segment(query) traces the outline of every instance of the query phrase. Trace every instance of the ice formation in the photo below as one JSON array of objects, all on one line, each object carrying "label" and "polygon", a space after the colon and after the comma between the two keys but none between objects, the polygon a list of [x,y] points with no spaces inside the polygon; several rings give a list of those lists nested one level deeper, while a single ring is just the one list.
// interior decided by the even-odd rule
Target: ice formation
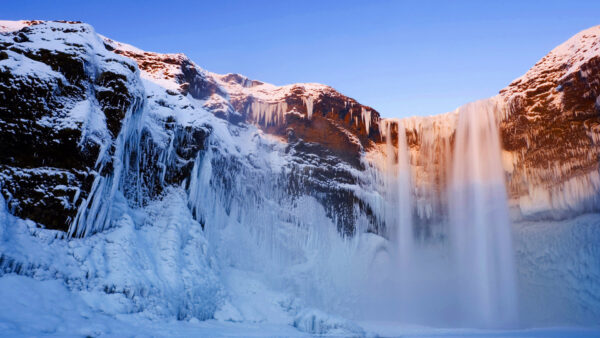
[{"label": "ice formation", "polygon": [[108,149],[102,152],[96,163],[98,172],[103,172],[109,160],[112,165],[112,171],[105,175],[98,175],[93,182],[89,197],[80,204],[77,214],[69,229],[69,236],[84,236],[108,228],[115,217],[113,209],[116,201],[125,199],[123,195],[126,176],[133,170],[133,175],[135,195],[133,199],[139,202],[142,198],[139,183],[141,179],[140,165],[137,156],[141,156],[142,152],[140,143],[141,135],[141,125],[143,110],[143,103],[136,102],[127,113],[123,121],[123,127],[117,138],[113,155]]},{"label": "ice formation", "polygon": [[365,132],[368,133],[370,132],[370,127],[372,118],[371,117],[371,111],[363,107],[361,107],[361,116],[362,120],[365,125]]},{"label": "ice formation", "polygon": [[306,107],[307,113],[307,117],[309,120],[312,119],[314,103],[314,99],[312,96],[308,96],[308,97],[305,98],[305,97],[302,98],[304,103]]},{"label": "ice formation", "polygon": [[265,127],[273,125],[279,125],[283,123],[285,119],[285,115],[287,112],[287,103],[279,101],[277,102],[271,102],[253,101],[247,112],[252,115],[252,118],[255,123],[265,126]]}]

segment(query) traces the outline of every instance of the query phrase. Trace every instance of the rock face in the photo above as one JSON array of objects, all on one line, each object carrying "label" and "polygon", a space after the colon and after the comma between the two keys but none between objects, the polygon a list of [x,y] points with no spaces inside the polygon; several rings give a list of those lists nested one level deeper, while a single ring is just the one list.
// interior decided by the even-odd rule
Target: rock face
[{"label": "rock face", "polygon": [[[600,124],[600,26],[581,32],[553,50],[524,75],[514,81],[494,98],[506,106],[497,117],[503,149],[503,162],[513,219],[563,219],[586,212],[600,210],[599,141]],[[446,216],[448,174],[454,150],[457,111],[451,113],[429,117],[415,117],[402,120],[407,136],[407,142],[410,149],[415,201],[415,214],[417,223],[424,225],[423,231],[431,230],[428,226],[440,223]]]},{"label": "rock face", "polygon": [[3,32],[0,37],[0,166],[2,193],[7,199],[11,210],[18,216],[31,219],[47,227],[66,230],[76,210],[78,201],[87,196],[93,179],[96,160],[102,151],[112,151],[106,148],[121,129],[121,121],[129,110],[141,99],[140,92],[135,92],[137,69],[131,60],[117,56],[103,48],[101,41],[90,26],[83,24],[28,22],[21,22],[18,30]]},{"label": "rock face", "polygon": [[[371,108],[361,105],[356,101],[341,94],[330,87],[318,84],[298,84],[280,87],[249,79],[237,74],[220,75],[206,72],[182,54],[168,55],[146,52],[124,44],[105,39],[108,49],[135,60],[140,68],[142,77],[162,86],[170,97],[187,96],[199,101],[203,109],[236,126],[254,125],[267,134],[277,137],[285,146],[285,153],[292,155],[286,167],[288,173],[284,179],[277,179],[278,184],[292,199],[307,195],[314,197],[323,205],[329,217],[335,219],[340,233],[351,234],[355,231],[356,208],[370,216],[372,223],[376,223],[371,206],[357,196],[355,190],[344,187],[359,185],[359,179],[354,171],[366,169],[362,159],[365,149],[371,149],[376,141],[380,140],[378,126],[379,114]],[[239,170],[229,164],[222,164],[222,170]],[[223,174],[225,181],[232,179]],[[228,195],[227,200],[235,198]],[[230,189],[228,182],[225,189]]]},{"label": "rock face", "polygon": [[600,130],[600,27],[593,27],[578,34],[550,52],[522,77],[514,81],[499,93],[510,105],[510,111],[501,124],[503,146],[506,151],[509,191],[516,204],[525,216],[535,216],[540,213],[547,213],[554,217],[561,217],[570,212],[598,210],[598,193],[600,186],[598,174],[599,154],[598,137]]},{"label": "rock face", "polygon": [[285,137],[292,143],[301,140],[305,142],[317,144],[356,167],[361,167],[360,160],[361,152],[372,147],[373,142],[379,140],[379,132],[377,123],[380,118],[378,113],[371,108],[361,105],[356,101],[341,94],[330,87],[318,84],[297,84],[279,87],[256,81],[251,81],[237,74],[218,75],[214,74],[222,86],[228,90],[232,104],[236,111],[242,112],[245,121],[256,124],[267,133]]},{"label": "rock face", "polygon": [[[324,85],[295,85],[280,88],[232,74],[222,76],[206,72],[182,54],[167,55],[147,52],[98,36],[90,26],[79,22],[3,22],[1,39],[2,131],[2,191],[13,213],[32,220],[43,226],[66,231],[73,222],[81,221],[95,203],[89,195],[101,185],[101,178],[111,176],[116,167],[127,172],[116,175],[133,176],[141,183],[125,189],[124,194],[132,205],[140,205],[158,196],[165,186],[187,182],[196,159],[213,127],[193,120],[194,111],[207,111],[233,125],[255,124],[266,133],[279,137],[292,159],[288,164],[289,175],[282,184],[291,196],[314,195],[326,208],[329,216],[336,219],[341,232],[351,234],[354,228],[354,207],[369,211],[369,206],[343,184],[354,185],[359,181],[353,171],[364,169],[360,154],[372,145],[377,136],[378,113]],[[120,140],[135,134],[137,149],[128,151],[127,155],[117,154]],[[134,131],[128,129],[135,119],[141,119]],[[120,168],[125,161],[135,162],[135,166]],[[107,195],[96,199],[102,201],[112,196]]]},{"label": "rock face", "polygon": [[[219,75],[205,71],[182,54],[162,54],[147,52],[97,35],[91,26],[76,22],[0,22],[0,187],[12,213],[42,226],[84,235],[83,227],[99,231],[110,224],[112,201],[124,197],[130,206],[141,206],[158,197],[170,186],[182,186],[190,192],[195,175],[210,152],[212,172],[206,183],[221,190],[216,199],[225,205],[226,213],[234,213],[234,201],[251,192],[260,198],[298,203],[304,195],[316,199],[342,234],[350,235],[360,227],[379,233],[385,227],[379,213],[377,156],[386,156],[384,138],[391,137],[397,145],[399,123],[405,131],[412,171],[415,224],[425,236],[446,216],[448,170],[452,158],[456,125],[456,112],[433,117],[398,120],[387,136],[381,129],[382,119],[376,111],[322,84],[296,84],[278,87],[236,74]],[[522,77],[501,91],[497,99],[505,103],[507,108],[498,118],[504,150],[504,163],[511,202],[520,217],[563,217],[584,211],[598,210],[600,134],[600,28],[596,27],[578,34],[551,52]],[[239,177],[242,172],[256,180],[256,186],[269,182],[281,189],[281,197],[260,197],[265,194]],[[191,209],[206,208],[190,203]],[[103,215],[100,223],[91,218]],[[267,159],[256,158],[262,152]]]}]

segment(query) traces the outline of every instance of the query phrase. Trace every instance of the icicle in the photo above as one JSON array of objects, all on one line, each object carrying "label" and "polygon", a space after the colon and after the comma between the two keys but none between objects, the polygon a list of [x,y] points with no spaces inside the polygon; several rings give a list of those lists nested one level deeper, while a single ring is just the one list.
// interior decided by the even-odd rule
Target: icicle
[{"label": "icicle", "polygon": [[307,111],[307,117],[309,120],[312,119],[313,110],[313,106],[314,100],[312,96],[307,96],[309,97],[303,97],[302,99],[304,104],[305,104]]},{"label": "icicle", "polygon": [[[121,129],[114,143],[114,153],[110,158],[108,150],[101,152],[97,167],[97,173],[88,196],[80,205],[74,219],[69,228],[68,236],[82,237],[100,231],[110,226],[113,216],[113,212],[118,203],[127,204],[122,193],[124,176],[131,170],[130,166],[132,156],[140,156],[141,152],[140,146],[142,113],[144,103],[134,102],[123,119]],[[139,160],[134,159],[135,166],[134,171],[136,186],[132,187],[137,201],[141,201]],[[112,166],[112,170],[106,174],[102,175],[108,163]]]},{"label": "icicle", "polygon": [[196,158],[191,174],[190,183],[188,189],[188,204],[194,216],[201,224],[205,224],[208,213],[215,209],[215,198],[211,198],[210,195],[214,188],[210,186],[210,181],[213,174],[212,167],[212,163],[213,155],[212,148],[210,144],[205,152],[199,152]]},{"label": "icicle", "polygon": [[448,169],[452,154],[451,143],[456,127],[456,113],[446,114],[428,117],[413,117],[401,120],[406,130],[412,135],[415,145],[409,149],[409,155],[414,183],[415,221],[421,226],[428,227],[430,231],[436,228],[438,232],[444,230],[439,226],[447,216],[447,196],[443,192],[447,184]]},{"label": "icicle", "polygon": [[259,125],[262,125],[266,127],[273,125],[279,125],[285,123],[285,115],[288,110],[287,102],[283,101],[273,102],[265,102],[254,100],[248,109],[248,113],[251,114],[253,122]]},{"label": "icicle", "polygon": [[361,107],[361,117],[365,125],[366,132],[368,135],[370,131],[371,115],[371,111],[366,109],[363,107]]}]

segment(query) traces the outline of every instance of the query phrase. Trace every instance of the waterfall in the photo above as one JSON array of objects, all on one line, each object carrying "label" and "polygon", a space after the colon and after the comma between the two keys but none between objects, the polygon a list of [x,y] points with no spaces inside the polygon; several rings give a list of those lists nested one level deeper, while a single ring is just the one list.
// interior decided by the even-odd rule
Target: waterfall
[{"label": "waterfall", "polygon": [[459,108],[453,160],[449,191],[450,236],[456,265],[458,306],[460,320],[463,325],[488,327],[495,326],[505,327],[515,325],[517,302],[515,269],[504,175],[501,160],[501,148],[497,120],[503,109],[502,104],[494,99],[473,102]]},{"label": "waterfall", "polygon": [[372,279],[367,289],[373,289],[371,293],[365,296],[370,304],[370,315],[388,319],[404,319],[410,313],[412,306],[412,283],[416,267],[414,263],[415,253],[415,237],[413,231],[413,211],[411,174],[405,128],[402,120],[389,119],[379,121],[379,128],[385,143],[380,160],[380,169],[382,174],[381,185],[383,201],[383,208],[379,209],[382,219],[385,224],[385,235],[387,239],[386,251],[383,257],[375,257],[376,266],[371,267]]},{"label": "waterfall", "polygon": [[413,252],[412,248],[414,239],[412,216],[413,207],[412,200],[412,189],[409,158],[406,140],[406,133],[402,121],[397,121],[398,133],[397,148],[398,152],[397,159],[397,185],[398,197],[397,201],[398,211],[398,234],[395,240],[398,246],[399,256],[403,266],[407,266],[411,262],[410,256]]},{"label": "waterfall", "polygon": [[[385,215],[387,234],[392,246],[395,251],[395,255],[400,265],[398,268],[406,268],[409,263],[414,239],[412,220],[411,175],[406,140],[406,134],[402,120],[383,120],[381,129],[384,131],[386,144],[385,193],[387,201]],[[396,148],[393,144],[392,131],[392,126],[396,126],[397,139]]]},{"label": "waterfall", "polygon": [[[390,237],[393,246],[395,246],[396,265],[400,273],[398,281],[399,296],[405,299],[410,296],[414,267],[412,266],[415,246],[414,241],[412,215],[413,207],[411,195],[412,194],[410,168],[407,144],[406,143],[406,134],[403,123],[400,119],[396,124],[397,126],[397,160],[395,174],[395,184],[391,187],[395,192],[396,197],[392,199],[391,212],[395,213],[395,225],[393,229],[394,234]],[[401,315],[405,316],[412,308],[411,302],[403,302],[399,310]],[[391,133],[388,132],[388,136],[385,143],[391,148]]]}]

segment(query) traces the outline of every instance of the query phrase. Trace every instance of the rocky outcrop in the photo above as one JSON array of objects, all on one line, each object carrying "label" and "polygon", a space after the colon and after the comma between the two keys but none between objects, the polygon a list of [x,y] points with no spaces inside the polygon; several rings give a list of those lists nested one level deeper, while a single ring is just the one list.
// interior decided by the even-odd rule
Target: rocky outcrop
[{"label": "rocky outcrop", "polygon": [[550,52],[529,71],[500,92],[500,96],[506,100],[511,110],[501,121],[501,129],[510,195],[524,216],[537,216],[540,212],[552,217],[563,217],[569,213],[596,210],[600,207],[598,196],[600,189],[599,165],[600,148],[598,144],[600,129],[600,27],[593,27],[578,34]]},{"label": "rocky outcrop", "polygon": [[139,99],[139,94],[129,90],[135,82],[136,67],[130,60],[116,56],[103,48],[93,29],[86,24],[46,23],[33,21],[21,23],[19,29],[12,31],[8,29],[0,35],[0,172],[2,193],[7,198],[10,209],[18,216],[31,219],[47,227],[66,230],[76,211],[78,201],[86,196],[93,180],[96,161],[101,151],[111,151],[107,146],[120,130],[122,119]]},{"label": "rocky outcrop", "polygon": [[[280,92],[273,86],[234,75],[219,76],[206,72],[182,54],[161,54],[146,52],[96,35],[90,26],[76,22],[3,22],[0,64],[2,68],[2,122],[4,128],[0,134],[3,152],[1,172],[2,191],[15,215],[33,220],[41,226],[67,230],[72,222],[81,220],[93,208],[94,200],[110,199],[116,196],[93,197],[100,185],[115,175],[133,184],[124,184],[123,193],[133,205],[143,204],[161,194],[166,186],[188,182],[197,156],[204,148],[212,127],[204,124],[182,122],[178,115],[193,115],[193,110],[203,109],[235,125],[255,124],[267,133],[275,135],[288,144],[286,152],[294,159],[288,164],[290,175],[282,182],[290,196],[314,195],[325,206],[329,216],[336,219],[341,232],[351,234],[354,228],[354,207],[367,211],[370,207],[343,185],[357,185],[358,180],[352,168],[364,168],[360,154],[372,144],[378,129],[371,127],[379,117],[376,113],[328,87],[318,85],[318,90],[297,84]],[[252,109],[275,101],[289,106],[276,125],[258,118],[260,111]],[[120,140],[137,137],[136,149],[126,149],[127,155],[119,153]],[[236,87],[257,89],[255,93],[238,92]],[[185,105],[174,103],[187,97]]]},{"label": "rocky outcrop", "polygon": [[118,54],[131,58],[137,62],[141,72],[141,77],[161,85],[172,97],[189,95],[193,98],[199,100],[202,107],[216,116],[236,125],[253,124],[265,132],[278,137],[288,145],[286,151],[294,159],[289,165],[289,175],[278,184],[285,187],[291,197],[307,195],[314,196],[326,209],[328,216],[337,220],[339,230],[347,235],[353,233],[355,226],[355,208],[375,218],[370,206],[358,197],[354,191],[343,186],[359,184],[358,179],[351,169],[339,165],[345,162],[351,167],[361,170],[365,169],[362,157],[365,149],[370,149],[380,138],[377,123],[380,115],[371,108],[364,106],[327,86],[316,84],[298,84],[280,87],[249,79],[237,74],[220,75],[206,72],[192,62],[184,54],[161,54],[142,51],[130,46],[104,38],[109,49]]},{"label": "rocky outcrop", "polygon": [[245,121],[255,124],[268,133],[288,138],[292,142],[298,141],[317,144],[356,167],[361,167],[360,159],[362,151],[372,148],[374,142],[380,141],[378,122],[380,118],[377,111],[341,94],[332,88],[321,84],[296,84],[280,87],[248,79],[240,75],[234,74],[221,75],[213,74],[229,94],[233,108],[243,114]]},{"label": "rocky outcrop", "polygon": [[[599,144],[600,118],[600,27],[593,27],[578,34],[553,50],[524,75],[499,92],[496,98],[506,106],[497,117],[502,140],[503,160],[509,197],[514,219],[558,219],[567,218],[585,212],[600,210]],[[439,224],[446,214],[448,175],[453,154],[457,112],[437,116],[408,118],[401,121],[406,131],[407,142],[411,152],[412,173],[414,182],[415,212],[417,223],[424,225]],[[393,143],[398,136],[392,132]]]}]

